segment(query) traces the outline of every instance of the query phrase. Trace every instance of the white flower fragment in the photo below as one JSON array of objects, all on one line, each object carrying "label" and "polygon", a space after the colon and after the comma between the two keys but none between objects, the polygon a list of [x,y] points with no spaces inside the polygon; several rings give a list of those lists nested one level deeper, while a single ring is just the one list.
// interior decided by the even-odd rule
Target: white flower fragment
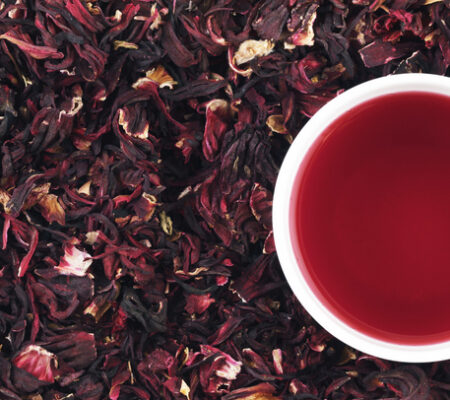
[{"label": "white flower fragment", "polygon": [[62,274],[62,275],[66,275],[82,277],[85,276],[87,271],[92,263],[91,255],[89,253],[80,250],[72,244],[65,245],[65,253],[63,257],[61,257],[59,265],[54,268]]},{"label": "white flower fragment", "polygon": [[271,53],[274,47],[274,43],[269,40],[247,40],[241,43],[237,51],[234,55],[233,60],[236,65],[244,64],[252,60],[257,57],[265,56]]}]

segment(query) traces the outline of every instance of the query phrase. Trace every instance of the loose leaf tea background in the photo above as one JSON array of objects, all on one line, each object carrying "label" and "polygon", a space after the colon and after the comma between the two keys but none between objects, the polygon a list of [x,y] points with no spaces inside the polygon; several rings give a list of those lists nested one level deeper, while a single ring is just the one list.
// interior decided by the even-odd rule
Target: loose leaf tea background
[{"label": "loose leaf tea background", "polygon": [[337,341],[318,326],[301,307],[287,285],[276,258],[271,227],[272,194],[280,163],[294,137],[310,116],[335,95],[365,80],[389,74],[416,72],[447,74],[450,58],[450,2],[446,0],[320,0],[219,0],[122,1],[70,0],[0,0],[0,156],[1,160],[0,341],[0,398],[5,399],[225,399],[450,399],[450,364],[400,365],[362,354]]}]

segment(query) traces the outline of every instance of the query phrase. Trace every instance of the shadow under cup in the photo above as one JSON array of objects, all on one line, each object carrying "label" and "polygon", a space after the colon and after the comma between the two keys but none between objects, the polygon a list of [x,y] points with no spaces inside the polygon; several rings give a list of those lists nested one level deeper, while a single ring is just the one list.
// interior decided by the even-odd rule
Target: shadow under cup
[{"label": "shadow under cup", "polygon": [[[355,94],[345,92],[341,114],[338,106],[328,126],[322,120],[329,110],[313,118],[298,135],[283,164],[274,197],[274,232],[278,255],[288,281],[298,298],[315,319],[341,340],[358,349],[380,357],[402,361],[430,361],[450,357],[450,313],[445,309],[450,299],[450,78],[432,77],[444,79],[448,90],[425,91],[426,85],[405,86],[400,90],[392,86],[413,76],[407,76],[388,77],[362,84],[372,86],[371,94],[358,96],[358,87]],[[376,92],[376,81],[383,81],[386,89]],[[418,76],[420,82],[427,80],[429,75]]]}]

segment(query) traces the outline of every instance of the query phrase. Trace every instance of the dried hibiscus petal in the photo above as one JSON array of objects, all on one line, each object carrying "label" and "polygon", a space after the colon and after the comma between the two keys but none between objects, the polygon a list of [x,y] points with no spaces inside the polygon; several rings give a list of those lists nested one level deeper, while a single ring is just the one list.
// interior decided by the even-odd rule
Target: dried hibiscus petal
[{"label": "dried hibiscus petal", "polygon": [[64,54],[60,52],[53,48],[46,46],[38,46],[32,43],[27,41],[23,34],[21,39],[19,35],[13,31],[10,31],[0,35],[0,39],[6,40],[12,43],[18,47],[24,52],[34,58],[37,59],[53,58],[56,59],[63,58]]},{"label": "dried hibiscus petal", "polygon": [[314,45],[314,34],[313,25],[316,19],[319,6],[317,3],[309,1],[310,2],[299,2],[293,9],[287,26],[289,30],[294,33],[288,38],[287,43],[296,46],[310,46]]},{"label": "dried hibiscus petal", "polygon": [[269,383],[261,383],[256,385],[240,388],[234,390],[221,398],[224,400],[277,400],[281,398],[277,396],[274,396],[275,388]]},{"label": "dried hibiscus petal", "polygon": [[264,39],[278,40],[285,24],[288,18],[289,11],[285,4],[286,2],[282,0],[265,0],[258,8],[255,18],[252,23],[253,29]]},{"label": "dried hibiscus petal", "polygon": [[58,366],[56,356],[42,347],[35,345],[29,345],[13,358],[13,363],[16,367],[26,371],[40,381],[48,383],[54,383],[56,370]]},{"label": "dried hibiscus petal", "polygon": [[219,149],[222,138],[228,127],[227,121],[229,117],[229,105],[227,101],[219,99],[215,99],[207,103],[206,108],[206,119],[205,130],[203,140],[203,152],[207,161],[213,161],[215,158]]},{"label": "dried hibiscus petal", "polygon": [[65,256],[61,257],[59,265],[54,267],[57,271],[62,275],[85,276],[92,262],[91,256],[86,252],[78,249],[76,246],[69,243],[65,245],[64,250],[64,255]]},{"label": "dried hibiscus petal", "polygon": [[163,30],[162,45],[167,52],[172,61],[179,67],[188,67],[194,65],[198,63],[198,61],[194,55],[183,45],[181,41],[178,37],[171,23],[165,23]]},{"label": "dried hibiscus petal", "polygon": [[96,347],[94,334],[81,331],[63,334],[47,339],[43,344],[45,348],[50,350],[57,356],[60,363],[65,363],[76,370],[88,367],[91,363],[95,361],[97,357]]},{"label": "dried hibiscus petal", "polygon": [[[232,381],[236,379],[241,370],[242,363],[233,359],[231,356],[211,346],[205,345],[201,345],[199,354],[208,357],[209,362],[204,364],[200,367],[200,382],[204,391],[208,394],[214,395],[226,393],[228,391]],[[191,361],[192,363],[195,359],[195,354]],[[189,360],[187,365],[189,365]]]},{"label": "dried hibiscus petal", "polygon": [[65,225],[65,213],[64,209],[58,201],[58,197],[52,194],[46,194],[39,200],[39,204],[42,210],[42,213],[45,219],[50,223],[56,221],[61,225]]},{"label": "dried hibiscus petal", "polygon": [[188,313],[192,314],[194,313],[201,314],[207,310],[211,304],[213,304],[216,300],[212,298],[210,293],[208,293],[203,295],[191,294],[186,295],[186,304],[185,309]]},{"label": "dried hibiscus petal", "polygon": [[359,50],[359,52],[364,63],[368,67],[373,67],[385,64],[392,60],[397,59],[413,52],[418,47],[413,43],[403,43],[394,45],[389,42],[385,42],[378,40],[376,40]]}]

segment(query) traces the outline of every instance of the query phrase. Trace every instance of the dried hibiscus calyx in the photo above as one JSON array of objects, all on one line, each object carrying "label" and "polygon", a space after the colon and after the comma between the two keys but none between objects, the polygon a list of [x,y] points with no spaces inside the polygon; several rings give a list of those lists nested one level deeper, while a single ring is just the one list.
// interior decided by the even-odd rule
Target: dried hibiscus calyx
[{"label": "dried hibiscus calyx", "polygon": [[216,395],[223,394],[228,392],[232,382],[235,380],[241,371],[242,362],[234,360],[230,355],[225,353],[214,347],[206,345],[200,345],[200,351],[189,356],[187,363],[188,366],[201,359],[205,360],[201,364],[199,376],[200,382],[205,393],[212,395]]},{"label": "dried hibiscus calyx", "polygon": [[57,374],[58,365],[56,355],[37,345],[29,345],[24,348],[13,358],[12,362],[14,367],[14,378],[16,385],[24,389],[25,392],[33,391],[39,387],[53,383]]},{"label": "dried hibiscus calyx", "polygon": [[287,24],[287,28],[291,34],[285,43],[285,47],[289,49],[293,46],[313,46],[315,41],[313,25],[316,19],[319,6],[316,2],[310,1],[303,2],[298,2],[291,11],[291,14]]},{"label": "dried hibiscus calyx", "polygon": [[61,366],[65,364],[76,370],[86,368],[97,359],[97,352],[94,334],[82,331],[72,331],[71,333],[59,334],[44,340],[43,345],[47,349],[56,355]]}]

